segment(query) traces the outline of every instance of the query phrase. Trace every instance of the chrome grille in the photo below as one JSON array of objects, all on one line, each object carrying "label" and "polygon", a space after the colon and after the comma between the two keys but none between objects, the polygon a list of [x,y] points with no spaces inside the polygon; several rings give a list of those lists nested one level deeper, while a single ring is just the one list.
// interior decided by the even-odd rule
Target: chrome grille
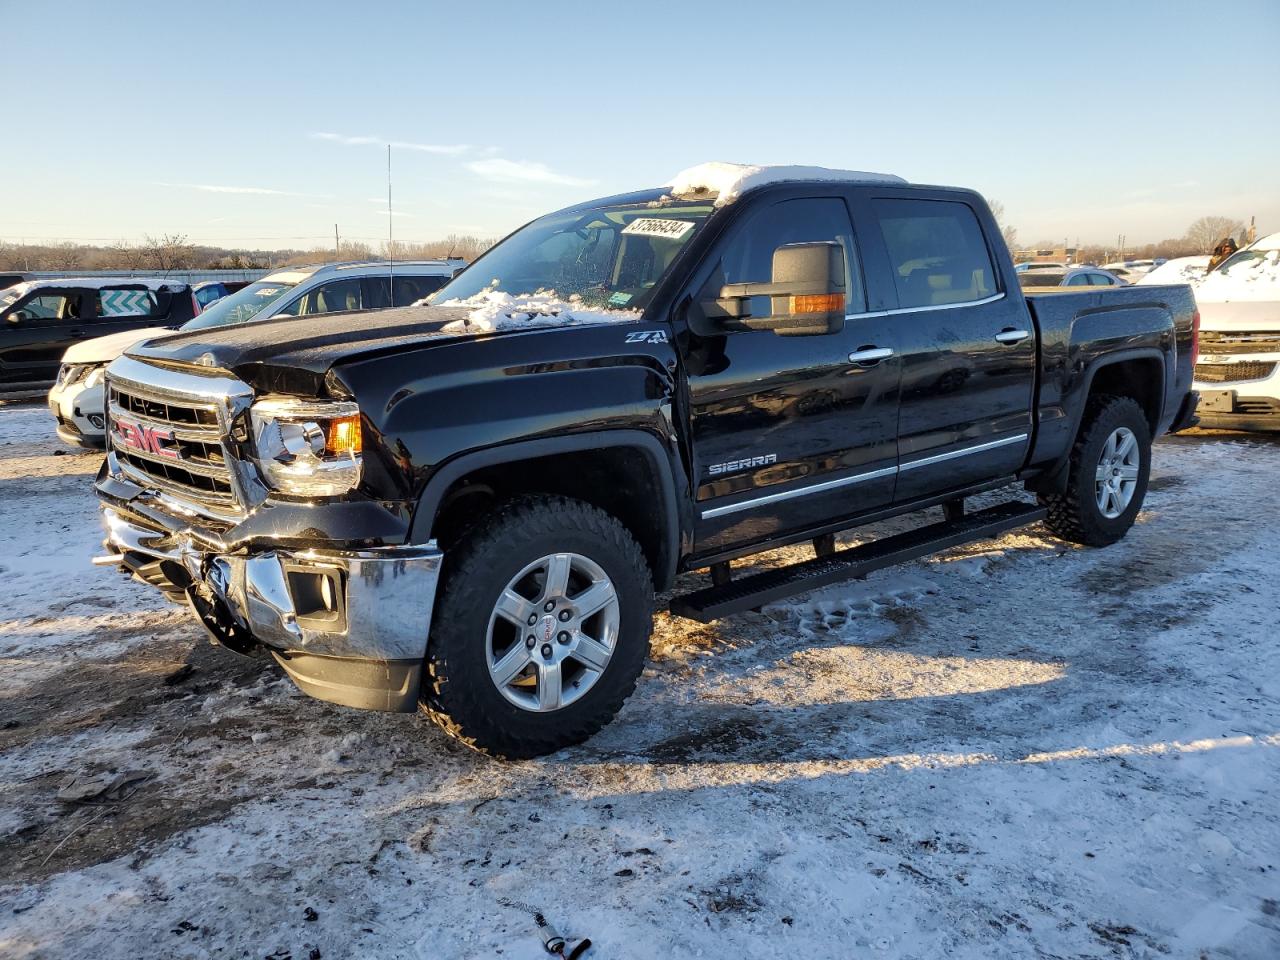
[{"label": "chrome grille", "polygon": [[1280,353],[1280,330],[1274,331],[1207,331],[1201,330],[1199,340],[1201,353],[1209,354]]},{"label": "chrome grille", "polygon": [[236,478],[224,441],[233,401],[231,388],[240,399],[248,395],[248,387],[225,377],[180,373],[144,364],[126,357],[113,364],[107,375],[110,450],[114,468],[121,477],[207,515],[228,519],[245,514]]},{"label": "chrome grille", "polygon": [[1194,380],[1204,383],[1222,383],[1262,379],[1270,376],[1276,367],[1276,362],[1247,361],[1236,363],[1200,363],[1195,366]]}]

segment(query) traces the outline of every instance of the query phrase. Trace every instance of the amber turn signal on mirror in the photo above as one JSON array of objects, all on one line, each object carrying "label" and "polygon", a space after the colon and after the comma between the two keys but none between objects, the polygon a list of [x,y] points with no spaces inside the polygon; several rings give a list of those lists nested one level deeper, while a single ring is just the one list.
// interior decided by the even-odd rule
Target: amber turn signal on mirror
[{"label": "amber turn signal on mirror", "polygon": [[796,295],[791,297],[791,313],[798,314],[843,312],[845,305],[844,295],[839,293],[830,293],[828,294]]}]

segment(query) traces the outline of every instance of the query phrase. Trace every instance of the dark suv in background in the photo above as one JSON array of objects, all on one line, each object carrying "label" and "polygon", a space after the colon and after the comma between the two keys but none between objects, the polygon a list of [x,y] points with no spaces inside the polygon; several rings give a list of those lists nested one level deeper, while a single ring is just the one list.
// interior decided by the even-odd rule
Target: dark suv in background
[{"label": "dark suv in background", "polygon": [[188,283],[144,278],[102,278],[98,277],[29,281],[0,291],[0,393],[48,388],[55,380],[64,351],[79,341],[134,329],[176,327],[194,318],[199,312]]}]

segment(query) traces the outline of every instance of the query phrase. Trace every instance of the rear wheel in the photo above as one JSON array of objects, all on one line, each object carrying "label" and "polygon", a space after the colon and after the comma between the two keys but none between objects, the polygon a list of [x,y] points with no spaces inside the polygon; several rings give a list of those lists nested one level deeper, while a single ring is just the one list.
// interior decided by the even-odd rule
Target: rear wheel
[{"label": "rear wheel", "polygon": [[501,757],[524,758],[541,755],[585,740],[613,718],[633,689],[648,650],[653,596],[650,573],[641,550],[624,526],[605,512],[579,501],[546,496],[515,500],[475,526],[450,553],[430,639],[423,707],[446,731],[479,750]]},{"label": "rear wheel", "polygon": [[1145,414],[1135,401],[1127,397],[1103,396],[1090,400],[1086,416],[1072,449],[1066,490],[1062,494],[1040,495],[1040,502],[1049,509],[1045,523],[1055,534],[1070,541],[1092,546],[1106,546],[1121,539],[1133,524],[1145,498],[1151,463],[1151,437]]}]

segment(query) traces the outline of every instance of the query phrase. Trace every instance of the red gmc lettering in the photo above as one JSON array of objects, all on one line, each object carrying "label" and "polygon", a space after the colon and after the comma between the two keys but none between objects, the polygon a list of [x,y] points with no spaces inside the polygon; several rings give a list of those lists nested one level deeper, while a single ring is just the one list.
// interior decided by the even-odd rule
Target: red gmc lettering
[{"label": "red gmc lettering", "polygon": [[175,433],[171,430],[165,431],[117,418],[113,421],[115,436],[122,445],[160,456],[177,459],[179,456],[178,449],[169,445],[175,442]]}]

